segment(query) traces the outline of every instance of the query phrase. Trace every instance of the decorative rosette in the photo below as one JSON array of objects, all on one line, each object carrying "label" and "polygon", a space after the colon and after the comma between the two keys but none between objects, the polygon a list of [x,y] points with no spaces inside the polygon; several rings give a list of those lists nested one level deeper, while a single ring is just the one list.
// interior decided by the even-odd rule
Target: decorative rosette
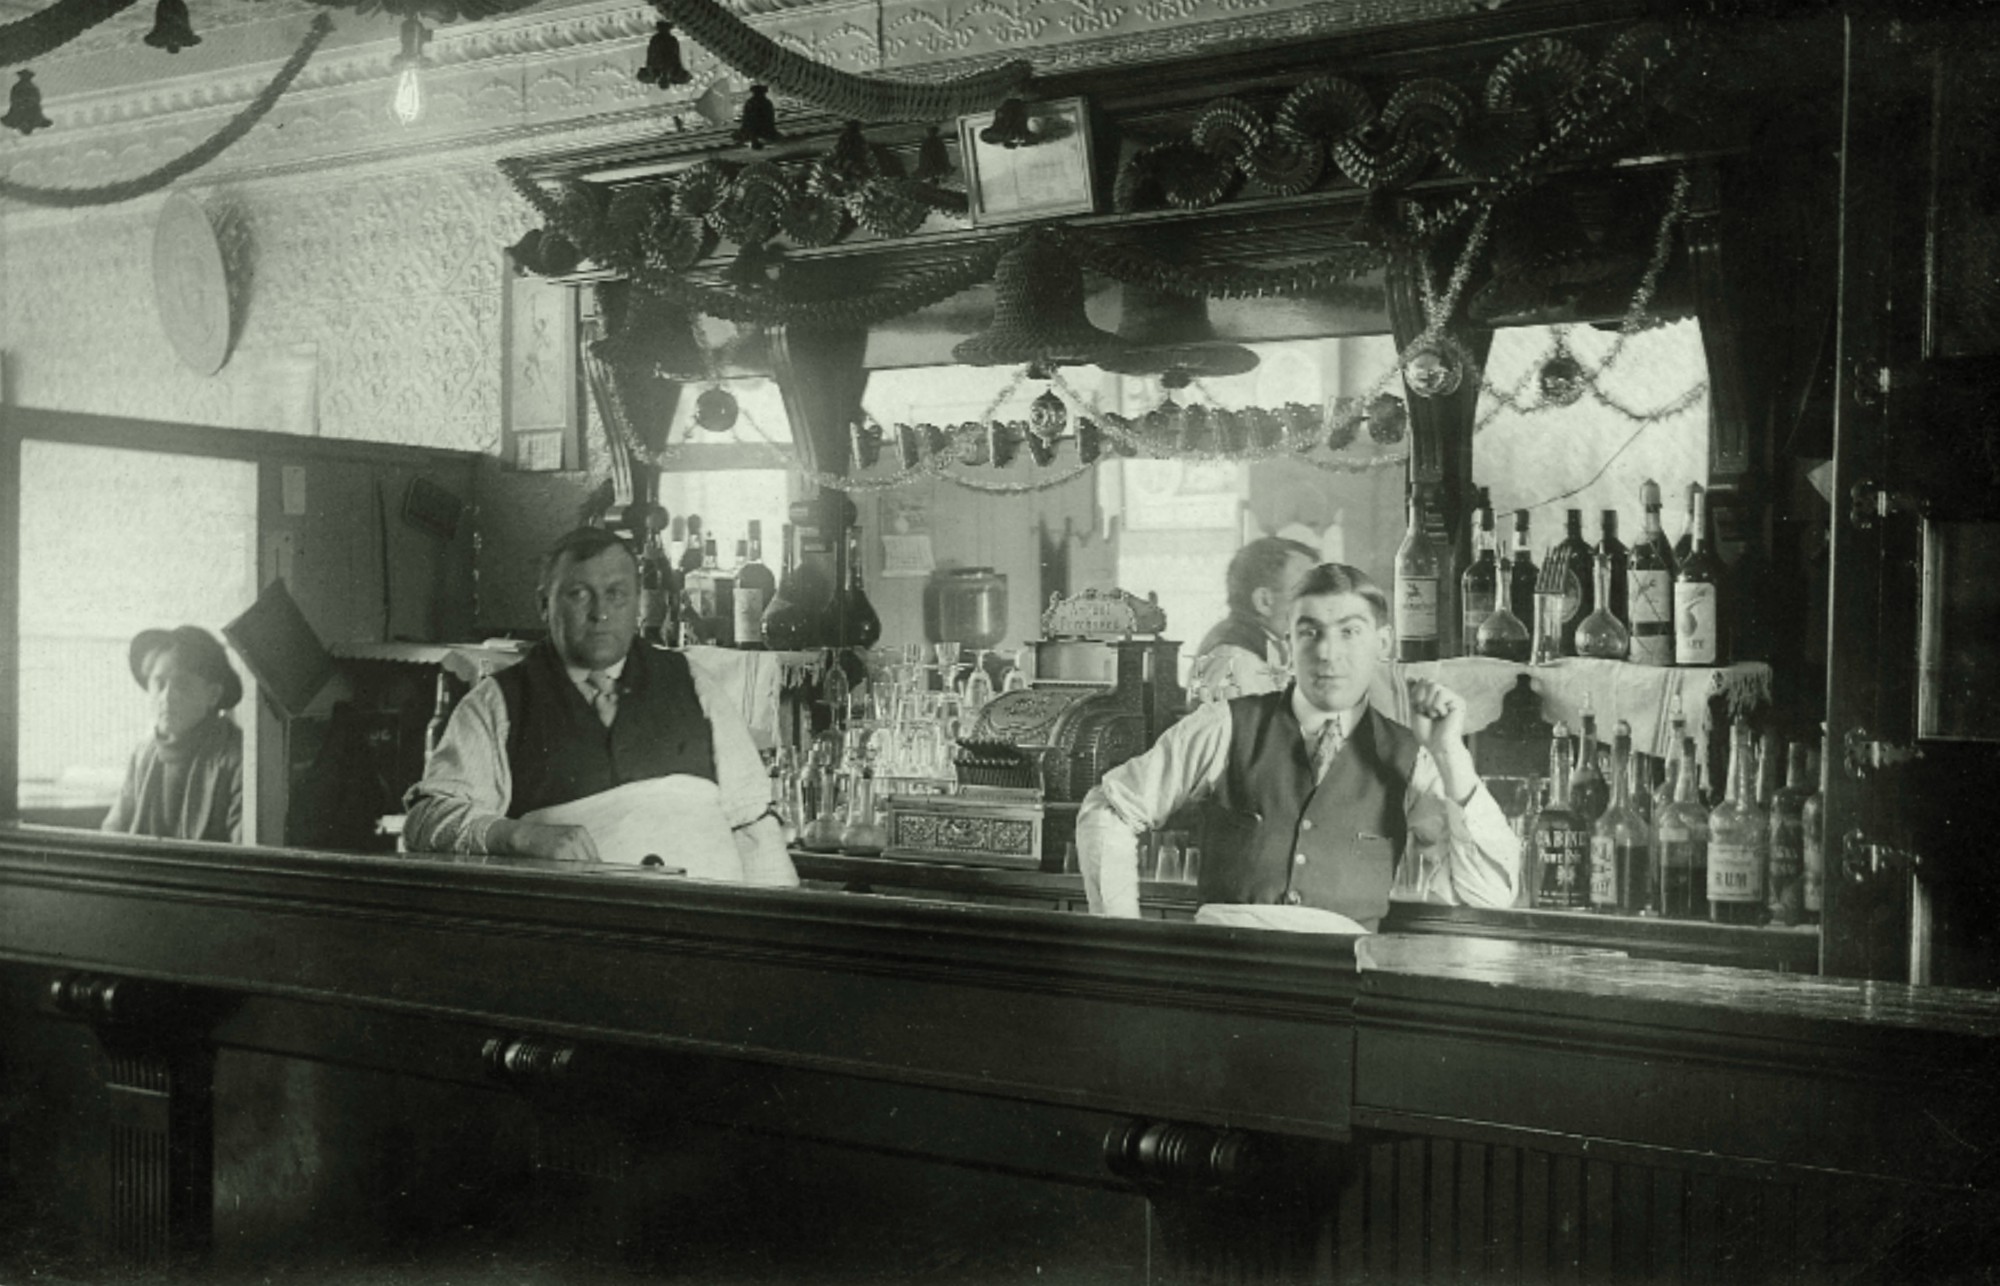
[{"label": "decorative rosette", "polygon": [[1364,412],[1357,397],[1341,396],[1334,400],[1331,412],[1327,418],[1327,429],[1325,444],[1329,450],[1338,451],[1347,448],[1356,438]]},{"label": "decorative rosette", "polygon": [[655,206],[650,220],[640,237],[638,249],[643,259],[649,264],[678,272],[692,266],[711,248],[711,235],[704,221],[675,214],[670,200],[663,200]]},{"label": "decorative rosette", "polygon": [[1147,146],[1134,153],[1121,170],[1114,191],[1114,205],[1123,211],[1152,207],[1161,200],[1178,208],[1195,209],[1211,207],[1225,197],[1240,175],[1237,167],[1181,139]]},{"label": "decorative rosette", "polygon": [[637,250],[658,206],[657,193],[652,189],[641,187],[627,187],[616,192],[607,203],[603,224],[603,233],[608,249],[621,257]]},{"label": "decorative rosette", "polygon": [[1383,123],[1426,161],[1432,156],[1443,155],[1448,158],[1473,115],[1472,104],[1455,86],[1438,78],[1421,78],[1400,85],[1383,111]]},{"label": "decorative rosette", "polygon": [[1274,130],[1296,137],[1316,139],[1329,142],[1345,138],[1370,124],[1375,119],[1375,110],[1367,93],[1351,82],[1335,76],[1323,76],[1308,81],[1294,88],[1281,103],[1274,116]]},{"label": "decorative rosette", "polygon": [[1318,139],[1273,129],[1245,158],[1244,167],[1254,185],[1265,192],[1280,196],[1293,196],[1309,191],[1319,182],[1325,171],[1326,157],[1324,144]]},{"label": "decorative rosette", "polygon": [[562,183],[557,200],[555,226],[588,254],[604,233],[606,202],[604,191],[594,185],[576,181]]},{"label": "decorative rosette", "polygon": [[676,182],[674,192],[674,211],[683,217],[710,220],[731,186],[731,174],[719,162],[704,160],[682,172]]},{"label": "decorative rosette", "polygon": [[698,396],[693,419],[698,426],[710,432],[725,433],[733,429],[738,420],[740,407],[734,395],[727,390],[719,387],[712,387],[705,390]]},{"label": "decorative rosette", "polygon": [[1491,111],[1501,113],[1524,112],[1539,120],[1551,119],[1590,67],[1589,59],[1573,45],[1556,37],[1541,37],[1524,42],[1510,50],[1490,72],[1485,89],[1485,106]]},{"label": "decorative rosette", "polygon": [[740,244],[757,244],[768,240],[777,232],[780,221],[793,196],[792,189],[779,168],[771,162],[761,161],[752,164],[739,174],[709,217],[723,235]]},{"label": "decorative rosette", "polygon": [[1538,389],[1543,404],[1550,407],[1566,407],[1578,401],[1584,392],[1586,381],[1584,369],[1575,357],[1564,348],[1551,355],[1543,364],[1537,374]]},{"label": "decorative rosette", "polygon": [[851,176],[826,158],[819,158],[809,163],[805,169],[802,184],[803,191],[808,195],[822,197],[843,205],[850,203],[859,196],[863,181]]},{"label": "decorative rosette", "polygon": [[785,235],[793,244],[803,247],[827,246],[840,238],[847,228],[847,215],[841,205],[828,197],[807,192],[794,194],[781,213],[780,225]]},{"label": "decorative rosette", "polygon": [[1402,400],[1384,392],[1373,399],[1367,409],[1367,424],[1371,439],[1378,444],[1389,445],[1401,441],[1405,435],[1408,419],[1407,407]]},{"label": "decorative rosette", "polygon": [[884,237],[901,237],[915,232],[923,223],[928,213],[927,206],[904,192],[902,182],[894,180],[874,180],[865,184],[851,207],[855,219],[863,227]]},{"label": "decorative rosette", "polygon": [[1191,131],[1190,140],[1195,146],[1210,155],[1240,168],[1244,166],[1250,153],[1263,144],[1270,131],[1258,113],[1239,99],[1225,97],[1208,105],[1197,118]]}]

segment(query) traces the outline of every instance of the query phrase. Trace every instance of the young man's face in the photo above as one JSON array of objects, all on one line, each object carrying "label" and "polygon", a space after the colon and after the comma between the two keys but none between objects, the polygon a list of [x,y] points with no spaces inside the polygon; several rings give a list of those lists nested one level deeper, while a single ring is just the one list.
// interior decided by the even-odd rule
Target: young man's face
[{"label": "young man's face", "polygon": [[626,656],[638,627],[638,580],[633,558],[622,548],[610,547],[582,561],[566,558],[554,568],[544,607],[551,638],[559,654],[568,665],[585,670],[604,670]]},{"label": "young man's face", "polygon": [[1355,593],[1338,593],[1298,597],[1291,602],[1290,627],[1293,666],[1299,691],[1318,709],[1331,712],[1354,708],[1366,697],[1377,667],[1389,659],[1393,634],[1386,624],[1379,623],[1368,601]]}]

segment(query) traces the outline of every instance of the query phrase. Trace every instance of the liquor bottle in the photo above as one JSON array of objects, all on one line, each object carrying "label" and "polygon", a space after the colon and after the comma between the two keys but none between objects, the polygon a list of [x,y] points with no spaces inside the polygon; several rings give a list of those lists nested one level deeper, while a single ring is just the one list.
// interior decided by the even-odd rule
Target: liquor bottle
[{"label": "liquor bottle", "polygon": [[1586,830],[1593,828],[1608,808],[1610,799],[1610,784],[1599,769],[1599,750],[1596,720],[1587,692],[1581,717],[1581,743],[1569,793],[1569,808]]},{"label": "liquor bottle", "polygon": [[1774,792],[1770,810],[1770,858],[1765,900],[1772,924],[1799,925],[1807,920],[1804,896],[1805,866],[1803,811],[1807,799],[1816,793],[1808,776],[1808,748],[1804,742],[1795,742],[1789,747],[1786,784]]},{"label": "liquor bottle", "polygon": [[880,619],[867,596],[863,579],[861,542],[858,528],[850,528],[847,543],[848,567],[848,582],[838,596],[835,608],[839,646],[871,649],[880,641],[882,630]]},{"label": "liquor bottle", "polygon": [[1540,856],[1540,881],[1536,897],[1537,907],[1575,910],[1589,905],[1590,828],[1578,819],[1571,808],[1571,739],[1567,724],[1558,722],[1553,729],[1550,756],[1548,805],[1540,811],[1534,826],[1534,844]]},{"label": "liquor bottle", "polygon": [[[1560,587],[1565,596],[1561,629],[1562,655],[1577,655],[1575,637],[1578,625],[1595,609],[1594,555],[1591,547],[1582,537],[1582,510],[1569,509],[1566,516],[1566,534],[1564,540],[1555,546],[1545,561],[1542,572],[1545,593],[1552,591],[1549,587]],[[1573,579],[1575,588],[1570,590],[1568,579]]]},{"label": "liquor bottle", "polygon": [[438,746],[447,729],[452,708],[451,690],[448,674],[441,670],[436,677],[433,713],[426,728],[424,744],[426,764],[435,754]]},{"label": "liquor bottle", "polygon": [[1496,565],[1496,591],[1494,608],[1480,624],[1475,634],[1471,651],[1475,655],[1526,664],[1531,658],[1531,640],[1527,626],[1510,608],[1508,597],[1498,591],[1509,584],[1510,570],[1506,560]]},{"label": "liquor bottle", "polygon": [[1820,924],[1823,908],[1824,857],[1824,781],[1821,775],[1819,752],[1815,751],[1809,757],[1808,778],[1814,785],[1813,792],[1805,799],[1801,811],[1801,831],[1804,867],[1802,897],[1805,923]]},{"label": "liquor bottle", "polygon": [[1460,581],[1460,604],[1463,628],[1461,655],[1479,655],[1479,636],[1481,628],[1496,609],[1500,587],[1503,581],[1497,561],[1493,513],[1489,503],[1478,509],[1479,520],[1474,534],[1474,554]]},{"label": "liquor bottle", "polygon": [[1665,667],[1673,664],[1673,583],[1677,566],[1660,524],[1661,495],[1657,484],[1649,479],[1641,486],[1645,517],[1641,538],[1631,551],[1628,573],[1631,639],[1630,660],[1640,664]]},{"label": "liquor bottle", "polygon": [[1699,770],[1693,738],[1684,738],[1677,752],[1678,769],[1672,802],[1656,814],[1655,828],[1658,852],[1661,911],[1667,918],[1706,919],[1710,913],[1707,899],[1709,816],[1699,800]]},{"label": "liquor bottle", "polygon": [[684,577],[700,569],[703,565],[705,553],[701,517],[697,514],[689,514],[686,523],[686,541],[679,562],[679,569]]},{"label": "liquor bottle", "polygon": [[1411,486],[1408,504],[1408,520],[1405,535],[1396,555],[1394,569],[1394,622],[1398,660],[1405,662],[1435,661],[1440,655],[1438,619],[1441,557],[1425,526],[1424,509],[1417,488]]},{"label": "liquor bottle", "polygon": [[1654,793],[1653,812],[1656,821],[1676,799],[1679,783],[1684,741],[1691,745],[1687,738],[1685,717],[1680,693],[1676,691],[1669,700],[1669,732],[1666,762],[1663,778]]},{"label": "liquor bottle", "polygon": [[[1630,622],[1629,594],[1629,549],[1618,537],[1618,515],[1616,509],[1602,509],[1600,515],[1600,539],[1593,552],[1597,565],[1608,565],[1610,590],[1609,609],[1621,622]],[[1597,600],[1599,607],[1604,606],[1607,600],[1600,594]]]},{"label": "liquor bottle", "polygon": [[1703,488],[1699,482],[1690,482],[1687,487],[1682,529],[1673,546],[1672,551],[1677,567],[1691,556],[1695,533],[1705,525],[1703,521],[1704,515],[1697,514],[1697,497],[1703,493]]},{"label": "liquor bottle", "polygon": [[1655,908],[1650,828],[1632,804],[1630,789],[1631,729],[1622,719],[1614,728],[1612,759],[1612,791],[1609,805],[1592,830],[1590,870],[1591,906],[1597,910],[1629,915]]},{"label": "liquor bottle", "polygon": [[682,619],[684,640],[689,643],[706,644],[714,641],[715,586],[712,562],[712,541],[704,542],[699,533],[699,517],[689,517],[690,537],[682,557]]},{"label": "liquor bottle", "polygon": [[763,618],[776,590],[776,580],[762,560],[761,520],[750,520],[746,556],[737,570],[734,589],[735,634],[738,648],[761,651],[766,645],[763,635]]},{"label": "liquor bottle", "polygon": [[670,632],[672,571],[659,529],[650,530],[640,561],[640,633],[646,641],[656,646],[669,646],[673,637]]},{"label": "liquor bottle", "polygon": [[1768,815],[1756,805],[1754,742],[1748,724],[1739,719],[1732,729],[1728,792],[1723,802],[1710,814],[1707,889],[1712,921],[1751,926],[1762,922],[1764,914],[1764,883],[1769,861],[1770,827]]},{"label": "liquor bottle", "polygon": [[1509,605],[1512,612],[1525,625],[1532,624],[1534,617],[1534,606],[1538,569],[1532,557],[1529,529],[1530,515],[1527,509],[1516,510],[1513,537],[1512,565],[1508,581]]},{"label": "liquor bottle", "polygon": [[1674,664],[1686,666],[1711,666],[1718,663],[1719,655],[1721,564],[1708,548],[1705,534],[1706,494],[1698,489],[1693,494],[1694,516],[1691,522],[1692,539],[1688,556],[1681,561],[1674,585]]},{"label": "liquor bottle", "polygon": [[818,645],[820,638],[818,608],[804,600],[802,581],[796,560],[794,527],[788,523],[783,530],[782,578],[766,609],[762,623],[762,634],[767,647],[780,650],[799,650]]},{"label": "liquor bottle", "polygon": [[1580,656],[1619,660],[1627,659],[1631,637],[1626,627],[1616,614],[1613,605],[1613,570],[1610,558],[1599,556],[1594,565],[1594,597],[1597,607],[1577,625],[1574,638],[1576,654]]}]

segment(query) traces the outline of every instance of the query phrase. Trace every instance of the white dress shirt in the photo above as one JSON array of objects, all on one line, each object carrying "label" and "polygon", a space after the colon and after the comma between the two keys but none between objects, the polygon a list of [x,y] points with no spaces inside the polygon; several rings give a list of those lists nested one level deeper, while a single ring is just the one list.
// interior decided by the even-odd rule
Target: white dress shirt
[{"label": "white dress shirt", "polygon": [[[1234,720],[1228,702],[1204,704],[1167,730],[1149,751],[1108,772],[1083,800],[1076,828],[1079,859],[1091,910],[1101,915],[1138,916],[1137,837],[1141,832],[1162,827],[1183,805],[1211,794],[1226,773]],[[1427,748],[1420,747],[1403,802],[1409,835],[1389,892],[1392,899],[1505,908],[1515,903],[1520,880],[1520,844],[1507,819],[1482,782],[1462,801],[1447,799],[1437,765]],[[1325,723],[1338,718],[1343,735],[1350,735],[1366,705],[1331,713],[1314,708],[1294,687],[1289,702],[1309,747]]]},{"label": "white dress shirt", "polygon": [[[511,803],[512,778],[506,752],[509,724],[505,700],[495,679],[488,678],[475,685],[453,711],[445,733],[428,761],[423,780],[411,790],[403,843],[410,852],[489,853],[488,836],[494,823],[506,817]],[[696,660],[688,664],[696,694],[711,728],[716,777],[715,801],[741,860],[744,882],[796,886],[799,881],[772,812],[769,778],[733,695]],[[587,671],[565,665],[565,671],[588,703],[592,695]],[[606,672],[621,677],[626,660],[622,658]],[[674,853],[665,852],[669,865],[678,864]]]}]

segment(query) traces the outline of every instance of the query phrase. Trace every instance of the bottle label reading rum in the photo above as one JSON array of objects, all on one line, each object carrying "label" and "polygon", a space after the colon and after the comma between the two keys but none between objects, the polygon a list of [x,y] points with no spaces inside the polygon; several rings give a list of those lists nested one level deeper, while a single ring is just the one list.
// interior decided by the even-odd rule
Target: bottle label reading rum
[{"label": "bottle label reading rum", "polygon": [[1639,664],[1666,666],[1673,664],[1675,643],[1673,629],[1673,590],[1671,577],[1665,570],[1632,570],[1629,574],[1629,601],[1632,629],[1630,659]]},{"label": "bottle label reading rum", "polygon": [[1674,606],[1676,630],[1674,642],[1676,664],[1696,666],[1715,665],[1718,658],[1717,603],[1716,586],[1711,583],[1690,583],[1684,581],[1676,585]]},{"label": "bottle label reading rum", "polygon": [[1752,846],[1716,843],[1712,841],[1708,851],[1708,897],[1711,902],[1760,902],[1763,897],[1758,849]]},{"label": "bottle label reading rum", "polygon": [[1436,579],[1427,577],[1413,577],[1398,579],[1394,623],[1398,639],[1407,642],[1435,642],[1438,636],[1438,607],[1439,587]]},{"label": "bottle label reading rum", "polygon": [[1590,856],[1590,903],[1594,908],[1613,909],[1619,906],[1618,856],[1613,840],[1607,836],[1599,836],[1592,841]]}]

